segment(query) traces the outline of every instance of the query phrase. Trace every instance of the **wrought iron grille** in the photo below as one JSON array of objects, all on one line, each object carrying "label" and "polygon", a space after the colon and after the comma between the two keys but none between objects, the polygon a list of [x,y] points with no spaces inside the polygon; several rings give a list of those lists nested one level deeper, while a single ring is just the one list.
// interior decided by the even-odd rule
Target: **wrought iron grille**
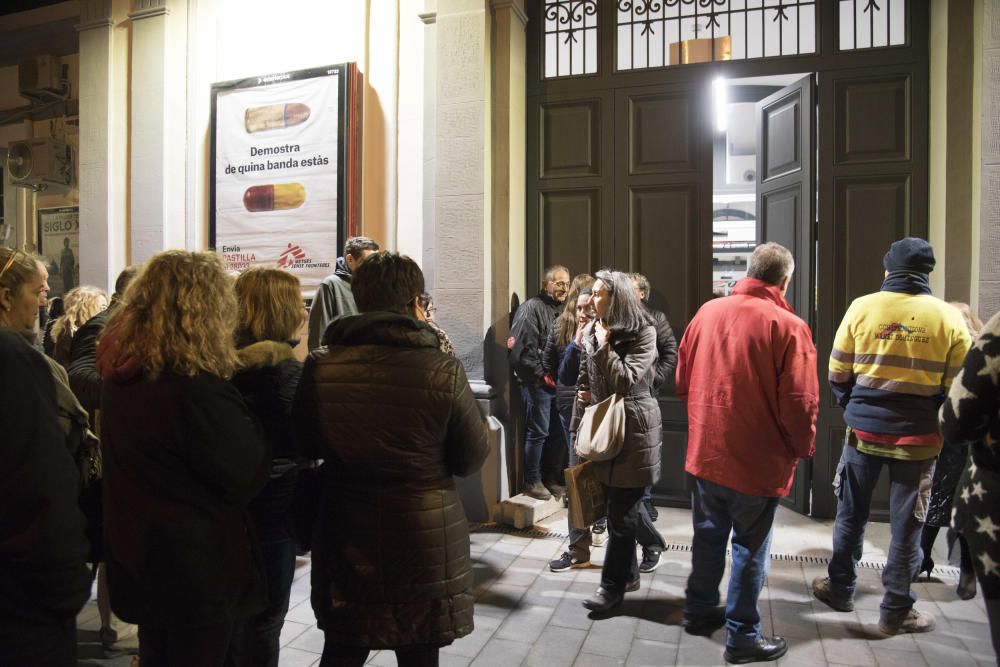
[{"label": "wrought iron grille", "polygon": [[899,46],[907,44],[906,28],[908,7],[906,0],[839,0],[839,50],[851,50]]},{"label": "wrought iron grille", "polygon": [[[815,53],[817,46],[816,0],[617,0],[617,69],[622,70],[653,68],[690,62],[737,59],[753,59]],[[695,39],[714,40],[710,42],[690,43]]]},{"label": "wrought iron grille", "polygon": [[592,74],[597,72],[598,65],[597,16],[597,0],[546,0],[544,8],[544,43],[545,65],[544,69],[546,78]]}]

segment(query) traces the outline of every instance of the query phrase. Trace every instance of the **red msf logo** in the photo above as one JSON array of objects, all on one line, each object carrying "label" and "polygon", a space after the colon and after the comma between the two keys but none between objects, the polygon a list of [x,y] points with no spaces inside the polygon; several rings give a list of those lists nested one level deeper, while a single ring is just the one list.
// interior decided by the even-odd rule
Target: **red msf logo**
[{"label": "red msf logo", "polygon": [[300,246],[289,243],[286,250],[282,253],[277,262],[277,266],[280,268],[289,268],[298,260],[305,258],[305,253]]}]

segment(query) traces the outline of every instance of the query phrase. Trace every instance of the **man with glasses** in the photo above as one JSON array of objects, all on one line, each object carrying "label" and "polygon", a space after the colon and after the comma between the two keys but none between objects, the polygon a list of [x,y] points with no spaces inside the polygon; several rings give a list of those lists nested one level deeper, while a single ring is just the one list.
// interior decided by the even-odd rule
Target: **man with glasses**
[{"label": "man with glasses", "polygon": [[[562,441],[564,437],[556,407],[554,382],[551,386],[545,381],[542,363],[542,353],[554,322],[563,308],[570,285],[570,274],[566,267],[554,264],[545,270],[541,291],[519,307],[515,314],[508,343],[511,362],[519,382],[526,415],[526,429],[524,455],[525,494],[540,500],[550,499],[551,493],[541,481],[541,456],[552,425],[553,435]],[[558,444],[565,449],[565,441]]]}]

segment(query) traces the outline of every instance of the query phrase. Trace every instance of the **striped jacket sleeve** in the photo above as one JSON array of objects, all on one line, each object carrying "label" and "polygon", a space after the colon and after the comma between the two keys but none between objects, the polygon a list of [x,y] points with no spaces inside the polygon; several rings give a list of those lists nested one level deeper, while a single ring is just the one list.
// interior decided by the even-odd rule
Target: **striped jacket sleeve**
[{"label": "striped jacket sleeve", "polygon": [[836,333],[830,358],[828,380],[840,407],[845,407],[849,401],[855,382],[854,364],[855,342],[852,326],[854,314],[854,304],[852,303],[845,314]]}]

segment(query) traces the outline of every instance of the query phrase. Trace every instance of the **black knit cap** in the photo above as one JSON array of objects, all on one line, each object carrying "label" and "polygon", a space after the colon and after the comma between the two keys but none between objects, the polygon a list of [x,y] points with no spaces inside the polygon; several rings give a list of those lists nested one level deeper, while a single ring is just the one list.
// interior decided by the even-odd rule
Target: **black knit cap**
[{"label": "black knit cap", "polygon": [[933,269],[936,263],[932,246],[924,239],[913,237],[906,237],[892,243],[889,250],[884,256],[883,265],[887,271],[908,271],[929,274]]}]

